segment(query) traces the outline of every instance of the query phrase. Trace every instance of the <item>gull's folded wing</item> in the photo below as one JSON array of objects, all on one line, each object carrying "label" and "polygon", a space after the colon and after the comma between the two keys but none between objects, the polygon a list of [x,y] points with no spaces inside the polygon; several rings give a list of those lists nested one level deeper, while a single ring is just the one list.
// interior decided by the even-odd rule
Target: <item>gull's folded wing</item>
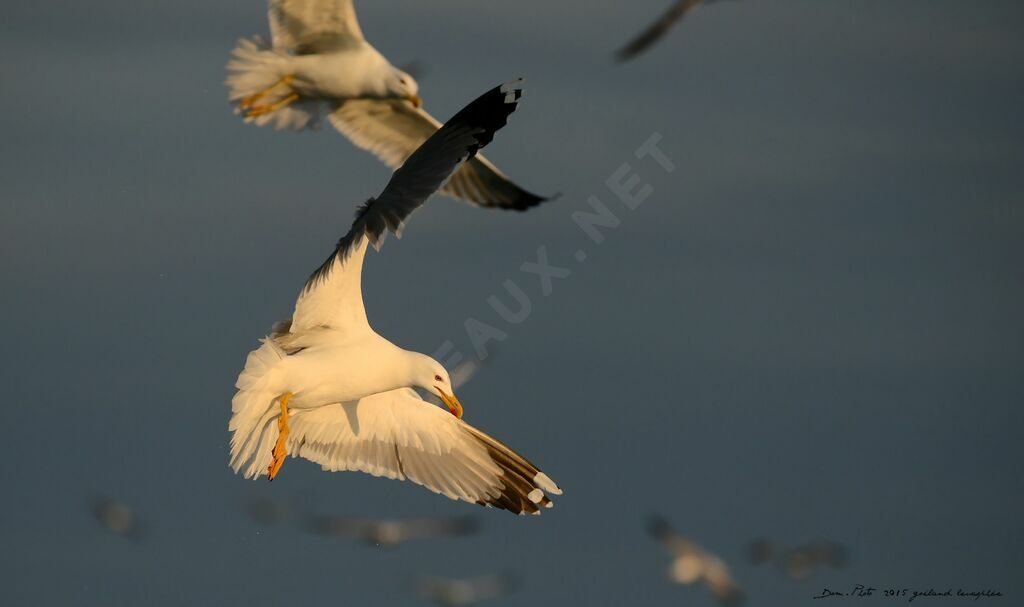
[{"label": "gull's folded wing", "polygon": [[[385,100],[358,99],[342,102],[327,116],[331,124],[355,145],[372,153],[388,166],[394,168],[399,166],[442,125],[429,114],[404,100]],[[544,202],[548,199],[520,188],[483,156],[478,154],[461,166],[441,189],[443,193],[481,207],[523,211]]]},{"label": "gull's folded wing", "polygon": [[367,323],[361,295],[361,268],[368,242],[379,248],[388,230],[398,234],[409,215],[423,204],[449,177],[460,165],[493,139],[494,133],[505,125],[508,117],[515,109],[521,94],[521,81],[515,81],[491,89],[462,109],[424,142],[392,176],[386,187],[377,198],[371,198],[357,210],[356,217],[350,229],[339,241],[331,255],[309,278],[298,299],[291,323],[291,333],[323,327],[342,329],[350,326],[367,327]]},{"label": "gull's folded wing", "polygon": [[[496,507],[518,513],[539,513],[540,508],[552,505],[546,493],[557,495],[562,492],[548,477],[511,449],[441,409],[422,400],[412,389],[400,389],[367,397],[355,402],[291,411],[287,452],[319,464],[327,471],[357,471],[397,480],[409,480],[452,499]],[[247,467],[247,476],[255,477],[266,473],[275,432],[265,432]]]},{"label": "gull's folded wing", "polygon": [[291,51],[298,53],[314,52],[329,48],[348,45],[364,39],[357,20],[352,0],[269,0],[268,15],[273,46],[275,49]]}]

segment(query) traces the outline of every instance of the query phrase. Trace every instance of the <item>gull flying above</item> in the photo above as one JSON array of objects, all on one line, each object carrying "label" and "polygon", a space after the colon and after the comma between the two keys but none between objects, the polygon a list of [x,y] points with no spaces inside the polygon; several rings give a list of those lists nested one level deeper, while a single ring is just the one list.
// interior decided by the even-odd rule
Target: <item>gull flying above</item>
[{"label": "gull flying above", "polygon": [[[250,353],[237,381],[230,423],[232,469],[254,479],[264,474],[273,480],[288,454],[311,460],[329,471],[356,470],[393,479],[410,480],[446,497],[533,515],[553,504],[545,493],[558,495],[562,492],[548,476],[502,443],[462,421],[462,405],[454,395],[449,374],[439,362],[423,354],[404,350],[377,334],[368,323],[361,293],[362,266],[368,245],[379,248],[388,231],[399,234],[408,216],[425,202],[454,170],[489,142],[515,109],[521,93],[521,80],[495,87],[459,111],[408,158],[392,177],[381,194],[359,207],[353,224],[324,263],[311,275],[298,297],[292,319],[279,323],[258,349]],[[438,396],[452,415],[422,400],[413,387]]]},{"label": "gull flying above", "polygon": [[[393,65],[364,38],[351,0],[270,0],[268,13],[272,43],[269,47],[258,38],[238,42],[227,65],[229,97],[246,120],[261,126],[273,123],[277,129],[299,130],[316,125],[322,108],[326,106],[328,121],[357,147],[370,151],[391,168],[397,168],[442,125],[422,108],[416,79]],[[462,165],[440,191],[475,205],[523,211],[548,199],[521,189],[485,158],[479,154]]]},{"label": "gull flying above", "polygon": [[674,530],[667,521],[659,517],[653,517],[648,524],[648,532],[672,555],[673,559],[668,571],[669,578],[677,583],[686,585],[699,582],[703,582],[720,604],[727,606],[736,606],[742,604],[744,596],[740,588],[733,579],[728,567],[720,558],[708,552],[696,543]]}]

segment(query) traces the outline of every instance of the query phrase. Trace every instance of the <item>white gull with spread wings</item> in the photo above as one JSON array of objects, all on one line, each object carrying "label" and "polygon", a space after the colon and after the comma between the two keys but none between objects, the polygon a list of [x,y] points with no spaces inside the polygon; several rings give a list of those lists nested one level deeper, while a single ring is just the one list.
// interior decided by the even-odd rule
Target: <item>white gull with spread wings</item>
[{"label": "white gull with spread wings", "polygon": [[[361,293],[361,271],[368,244],[378,249],[388,231],[399,233],[405,221],[457,168],[491,140],[517,106],[521,80],[493,88],[461,110],[426,141],[394,174],[382,193],[360,207],[350,230],[340,239],[332,255],[312,274],[299,296],[292,319],[278,324],[259,349],[251,352],[237,382],[229,429],[232,433],[231,467],[251,478],[276,475],[288,453],[319,463],[326,471],[355,470],[399,480],[409,479],[447,497],[524,513],[536,513],[552,504],[546,493],[558,495],[561,491],[549,477],[502,443],[461,421],[462,407],[454,394],[449,374],[440,363],[423,354],[404,350],[377,334],[368,324]],[[452,415],[420,399],[414,387],[440,397]]]},{"label": "white gull with spread wings", "polygon": [[[418,85],[411,75],[395,67],[364,38],[351,0],[270,0],[268,14],[273,45],[267,46],[258,38],[240,41],[232,53],[232,60],[227,64],[229,97],[247,122],[297,130],[316,125],[322,108],[326,106],[330,123],[358,147],[370,151],[391,168],[397,168],[442,125],[421,107]],[[483,156],[476,156],[461,166],[440,191],[475,205],[523,211],[547,200],[517,186]]]}]

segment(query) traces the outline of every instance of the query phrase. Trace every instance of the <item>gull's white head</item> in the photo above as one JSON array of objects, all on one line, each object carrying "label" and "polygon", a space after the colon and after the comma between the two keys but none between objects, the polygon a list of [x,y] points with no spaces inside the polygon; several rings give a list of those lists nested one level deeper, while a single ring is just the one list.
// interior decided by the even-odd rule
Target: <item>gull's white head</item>
[{"label": "gull's white head", "polygon": [[393,68],[391,73],[388,77],[386,83],[388,94],[393,97],[403,99],[412,103],[415,107],[419,107],[423,104],[419,94],[418,83],[411,75],[397,68]]},{"label": "gull's white head", "polygon": [[455,396],[450,377],[446,369],[438,362],[432,358],[421,354],[417,358],[413,371],[412,385],[423,389],[439,397],[453,415],[459,418],[463,416],[463,407]]}]

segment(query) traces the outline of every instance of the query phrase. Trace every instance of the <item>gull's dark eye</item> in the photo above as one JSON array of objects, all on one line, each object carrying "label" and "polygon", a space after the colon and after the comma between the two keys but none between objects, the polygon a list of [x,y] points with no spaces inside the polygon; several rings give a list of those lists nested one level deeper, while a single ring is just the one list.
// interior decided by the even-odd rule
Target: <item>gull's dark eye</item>
[{"label": "gull's dark eye", "polygon": [[439,375],[435,375],[434,378],[435,380],[440,382],[443,381],[441,376]]}]

